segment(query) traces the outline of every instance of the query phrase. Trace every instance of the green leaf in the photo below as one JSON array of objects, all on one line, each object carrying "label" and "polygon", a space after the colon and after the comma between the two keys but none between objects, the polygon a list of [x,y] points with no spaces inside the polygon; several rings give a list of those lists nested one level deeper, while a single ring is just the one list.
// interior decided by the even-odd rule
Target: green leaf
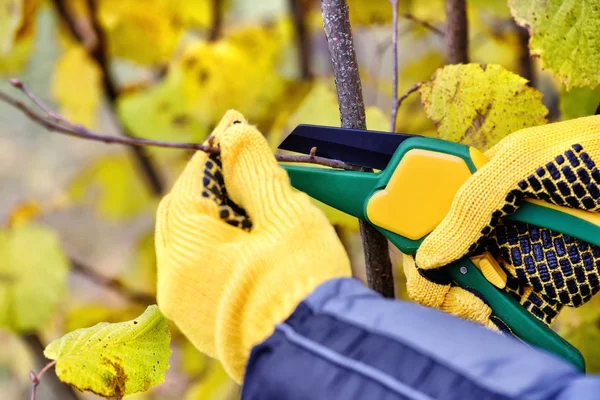
[{"label": "green leaf", "polygon": [[596,109],[600,103],[600,86],[595,89],[585,88],[573,88],[568,91],[562,90],[560,97],[560,107],[563,120],[567,120],[595,114]]},{"label": "green leaf", "polygon": [[91,326],[101,322],[108,322],[115,323],[134,318],[144,311],[145,307],[141,305],[135,304],[121,305],[117,307],[104,304],[90,303],[82,305],[74,305],[68,310],[64,316],[64,331],[69,332],[74,330]]},{"label": "green leaf", "polygon": [[120,397],[137,392],[144,391],[162,382],[169,366],[170,346],[170,334],[167,322],[156,305],[152,305],[139,317],[130,321],[118,323],[100,323],[92,327],[76,330],[49,344],[44,351],[45,356],[56,361],[56,373],[60,380],[83,391],[90,391],[105,397]]},{"label": "green leaf", "polygon": [[69,192],[74,201],[82,201],[88,199],[97,206],[100,214],[112,220],[120,220],[136,216],[151,203],[152,197],[142,178],[138,172],[130,157],[123,154],[98,159],[80,173],[71,184]]},{"label": "green leaf", "polygon": [[531,54],[540,57],[544,68],[548,68],[565,84],[567,88],[587,86],[594,88],[600,83],[600,37],[597,33],[600,29],[600,5],[597,1],[577,0],[509,0],[509,4],[513,16],[519,25],[527,27],[531,35],[530,44]]},{"label": "green leaf", "polygon": [[53,316],[58,304],[66,294],[69,269],[69,262],[63,251],[57,233],[45,227],[31,223],[18,226],[0,231],[0,327],[4,327],[21,332],[27,332],[35,330],[41,327]]},{"label": "green leaf", "polygon": [[545,115],[548,111],[542,102],[542,94],[535,89],[527,86],[525,79],[497,65],[461,64],[447,66],[437,71],[432,81],[425,84],[420,88],[421,100],[430,119],[436,124],[439,137],[448,140],[472,145],[483,150],[489,148],[505,136],[520,129],[546,123]]}]

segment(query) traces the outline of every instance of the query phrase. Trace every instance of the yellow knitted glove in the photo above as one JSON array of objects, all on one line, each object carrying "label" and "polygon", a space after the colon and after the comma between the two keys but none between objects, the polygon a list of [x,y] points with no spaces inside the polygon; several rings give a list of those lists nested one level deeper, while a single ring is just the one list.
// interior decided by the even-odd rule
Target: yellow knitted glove
[{"label": "yellow knitted glove", "polygon": [[462,307],[456,313],[481,322],[489,312],[489,308],[478,299],[473,303],[460,295],[461,300],[448,305],[453,288],[443,285],[432,286],[431,279],[425,279],[434,269],[448,264],[466,255],[475,255],[487,251],[492,253],[509,275],[508,290],[533,314],[545,323],[550,324],[563,305],[578,306],[589,300],[599,289],[600,248],[556,232],[534,226],[512,222],[503,218],[514,211],[524,199],[531,198],[543,200],[554,204],[596,212],[600,210],[600,173],[594,161],[600,161],[600,115],[525,129],[511,134],[485,154],[491,160],[475,173],[458,191],[449,212],[441,223],[424,241],[416,255],[416,265],[408,263],[409,293],[422,303],[444,309],[454,309],[457,302],[471,305]]},{"label": "yellow knitted glove", "polygon": [[[158,304],[164,314],[173,321],[199,350],[221,361],[229,375],[238,382],[242,381],[245,365],[251,348],[273,333],[275,325],[289,316],[298,303],[319,285],[328,279],[351,275],[350,262],[334,230],[322,212],[312,204],[308,196],[291,188],[286,172],[277,163],[264,137],[237,112],[229,111],[212,134],[221,151],[220,157],[197,152],[190,161],[170,192],[161,202],[157,213],[156,234],[156,247],[158,267]],[[224,189],[214,182],[224,182]]]}]

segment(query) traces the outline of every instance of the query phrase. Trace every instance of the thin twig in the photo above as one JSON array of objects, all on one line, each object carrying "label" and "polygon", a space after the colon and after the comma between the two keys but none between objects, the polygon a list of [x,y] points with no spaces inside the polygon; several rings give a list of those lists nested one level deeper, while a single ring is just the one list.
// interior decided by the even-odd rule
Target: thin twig
[{"label": "thin twig", "polygon": [[444,32],[431,24],[428,22],[419,18],[408,12],[403,12],[405,13],[400,14],[400,16],[413,22],[420,25],[429,30],[435,34],[442,37],[444,36]]},{"label": "thin twig", "polygon": [[32,385],[31,400],[35,400],[36,396],[36,389],[40,382],[40,380],[47,371],[54,366],[57,362],[57,360],[53,360],[44,366],[37,375],[36,375],[34,371],[30,371],[30,375],[29,376],[32,383]]},{"label": "thin twig", "polygon": [[422,86],[423,82],[420,82],[415,84],[410,88],[401,96],[396,100],[395,109],[396,113],[402,104],[410,95],[411,94],[419,90],[420,87]]},{"label": "thin twig", "polygon": [[[345,0],[321,0],[321,7],[325,32],[332,61],[340,112],[341,126],[346,128],[361,129],[366,129],[365,110],[359,72],[350,24],[348,6]],[[386,297],[394,297],[394,285],[387,239],[368,222],[361,220],[359,224],[364,248],[367,279],[369,286]]]},{"label": "thin twig", "polygon": [[50,370],[50,368],[46,368],[49,361],[44,354],[45,345],[42,342],[39,335],[34,333],[20,335],[21,339],[25,342],[36,359],[36,366],[44,371],[37,375],[38,381],[45,373],[47,385],[51,387],[51,390],[55,397],[64,400],[77,400],[78,396],[72,387],[61,382],[58,378],[55,372]]},{"label": "thin twig", "polygon": [[447,63],[452,64],[469,63],[468,50],[468,26],[467,19],[466,0],[446,0],[446,21],[445,34],[447,49]]},{"label": "thin twig", "polygon": [[89,140],[99,141],[108,144],[116,143],[117,144],[137,146],[150,146],[170,148],[176,148],[196,150],[200,150],[212,153],[218,152],[218,148],[212,148],[201,144],[189,143],[176,143],[129,137],[124,137],[103,135],[92,131],[80,125],[76,125],[64,119],[51,111],[45,115],[39,115],[21,101],[1,91],[0,92],[0,100],[1,100],[15,107],[25,114],[30,119],[51,131]]},{"label": "thin twig", "polygon": [[390,132],[395,132],[396,128],[396,124],[398,107],[398,0],[389,0],[392,6],[393,16],[392,43],[392,56],[393,60],[392,71],[392,95],[393,93],[390,127]]},{"label": "thin twig", "polygon": [[[168,142],[139,138],[104,135],[90,130],[80,125],[76,125],[60,116],[46,105],[21,82],[13,79],[11,82],[13,86],[20,90],[42,110],[45,115],[38,114],[21,101],[5,93],[0,90],[0,100],[5,102],[23,112],[28,118],[51,131],[83,139],[102,142],[106,144],[117,144],[133,146],[148,146],[202,151],[210,153],[220,153],[219,148],[212,145],[212,137],[208,138],[208,145],[193,143]],[[276,159],[281,162],[304,163],[316,164],[335,168],[351,170],[358,170],[358,167],[338,160],[308,155],[306,156],[276,154]]]},{"label": "thin twig", "polygon": [[114,291],[118,293],[125,298],[133,302],[149,305],[156,303],[156,299],[154,296],[147,293],[139,292],[129,288],[120,281],[116,279],[110,278],[100,274],[91,268],[71,258],[71,264],[74,271],[84,276],[92,281],[96,284]]}]

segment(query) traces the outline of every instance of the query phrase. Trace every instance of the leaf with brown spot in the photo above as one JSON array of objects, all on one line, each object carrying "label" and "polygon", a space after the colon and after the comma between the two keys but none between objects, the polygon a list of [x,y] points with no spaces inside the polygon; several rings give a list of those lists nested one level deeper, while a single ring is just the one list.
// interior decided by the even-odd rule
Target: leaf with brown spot
[{"label": "leaf with brown spot", "polygon": [[437,125],[437,135],[443,139],[468,144],[484,150],[492,146],[505,136],[513,132],[527,127],[545,124],[548,111],[542,102],[542,94],[534,88],[528,87],[525,79],[498,65],[490,64],[484,65],[474,64],[449,65],[438,70],[431,81],[424,84],[420,87],[421,100],[428,116]]},{"label": "leaf with brown spot", "polygon": [[105,397],[121,397],[133,393],[145,391],[162,382],[169,366],[170,346],[170,334],[167,321],[161,313],[156,305],[152,305],[139,317],[131,321],[116,323],[100,323],[90,328],[78,329],[54,341],[47,346],[44,353],[49,359],[57,360],[56,373],[60,380],[83,391],[89,391]]}]

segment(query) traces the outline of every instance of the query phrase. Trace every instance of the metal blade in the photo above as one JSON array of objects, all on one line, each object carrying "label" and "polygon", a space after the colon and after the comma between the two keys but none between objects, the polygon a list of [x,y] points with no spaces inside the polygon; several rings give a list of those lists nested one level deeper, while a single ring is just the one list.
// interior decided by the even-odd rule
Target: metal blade
[{"label": "metal blade", "polygon": [[279,146],[280,149],[308,154],[313,147],[317,148],[315,156],[336,159],[360,166],[382,170],[386,167],[398,146],[405,140],[416,136],[406,134],[361,130],[302,124],[296,127]]}]

